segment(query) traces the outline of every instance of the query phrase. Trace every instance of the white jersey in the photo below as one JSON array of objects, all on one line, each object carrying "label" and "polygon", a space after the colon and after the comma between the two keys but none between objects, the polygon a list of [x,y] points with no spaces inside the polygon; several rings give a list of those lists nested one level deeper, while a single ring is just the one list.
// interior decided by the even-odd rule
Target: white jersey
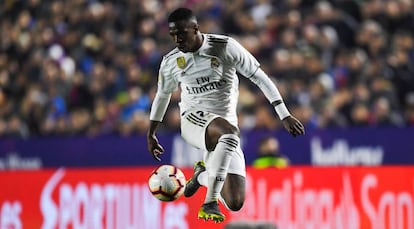
[{"label": "white jersey", "polygon": [[228,36],[208,34],[203,34],[203,45],[195,52],[183,53],[176,48],[163,57],[159,72],[158,90],[165,94],[169,94],[176,90],[180,85],[181,89],[181,100],[179,104],[182,113],[190,109],[198,109],[216,114],[226,119],[234,125],[237,125],[237,115],[236,111],[238,99],[238,91],[239,81],[236,72],[246,77],[252,76],[260,66],[257,60],[243,47],[235,40]]}]

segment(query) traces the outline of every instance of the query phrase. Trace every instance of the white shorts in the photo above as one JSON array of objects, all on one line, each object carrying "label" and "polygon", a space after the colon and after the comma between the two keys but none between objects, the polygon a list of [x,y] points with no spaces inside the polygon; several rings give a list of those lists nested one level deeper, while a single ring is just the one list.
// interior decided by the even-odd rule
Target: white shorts
[{"label": "white shorts", "polygon": [[[220,116],[209,112],[197,110],[188,110],[182,114],[181,119],[181,133],[182,137],[186,140],[186,142],[195,147],[201,149],[205,151],[204,156],[204,161],[208,170],[209,166],[209,153],[206,147],[205,138],[206,134],[206,130],[209,124],[216,118],[220,117]],[[229,166],[228,173],[240,175],[245,177],[246,174],[244,154],[239,144],[236,151],[233,155]]]}]

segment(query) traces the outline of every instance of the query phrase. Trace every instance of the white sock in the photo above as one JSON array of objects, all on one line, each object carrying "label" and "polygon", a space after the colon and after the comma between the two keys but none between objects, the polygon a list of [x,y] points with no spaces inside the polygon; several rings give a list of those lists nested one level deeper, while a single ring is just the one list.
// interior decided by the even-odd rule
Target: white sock
[{"label": "white sock", "polygon": [[207,187],[208,185],[208,174],[207,170],[206,170],[202,172],[198,175],[197,180],[200,185]]},{"label": "white sock", "polygon": [[208,178],[208,187],[204,203],[208,203],[210,202],[217,201],[220,195],[220,192],[223,186],[231,160],[233,152],[235,152],[239,144],[240,140],[238,136],[234,134],[225,134],[220,137],[214,151],[210,153],[209,159]]}]

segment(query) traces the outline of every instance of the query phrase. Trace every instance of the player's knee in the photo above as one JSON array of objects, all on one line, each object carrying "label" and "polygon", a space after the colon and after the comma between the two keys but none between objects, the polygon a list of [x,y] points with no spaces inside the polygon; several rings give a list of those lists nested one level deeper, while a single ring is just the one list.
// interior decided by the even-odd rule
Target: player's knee
[{"label": "player's knee", "polygon": [[218,142],[218,141],[222,135],[231,134],[235,135],[239,137],[240,136],[240,132],[238,128],[236,126],[232,125],[226,120],[222,118],[218,118],[213,121],[210,124],[207,129],[206,141],[207,149],[209,150],[213,150]]},{"label": "player's knee", "polygon": [[228,201],[226,201],[227,207],[232,211],[238,211],[242,208],[244,203],[244,199],[238,198],[234,199],[232,199]]},{"label": "player's knee", "polygon": [[234,126],[229,123],[225,124],[227,125],[222,125],[222,133],[221,133],[222,135],[227,134],[232,134],[238,136],[240,136],[240,132],[238,128]]},{"label": "player's knee", "polygon": [[245,198],[245,196],[244,192],[239,192],[235,191],[237,192],[227,192],[227,195],[224,196],[228,198],[224,198],[225,203],[227,208],[232,211],[239,211],[243,206]]},{"label": "player's knee", "polygon": [[243,206],[245,199],[245,178],[242,176],[235,174],[228,174],[225,183],[221,192],[221,195],[225,203],[227,208],[232,211],[239,211]]},{"label": "player's knee", "polygon": [[240,135],[240,132],[238,128],[230,123],[226,120],[222,118],[218,118],[214,120],[213,120],[211,124],[209,125],[208,130],[214,135],[220,136],[226,134],[234,134],[238,136]]}]

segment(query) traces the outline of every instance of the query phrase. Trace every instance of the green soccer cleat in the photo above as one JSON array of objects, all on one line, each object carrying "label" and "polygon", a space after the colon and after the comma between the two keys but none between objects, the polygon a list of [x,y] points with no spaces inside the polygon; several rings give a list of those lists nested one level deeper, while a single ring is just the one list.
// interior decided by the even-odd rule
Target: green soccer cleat
[{"label": "green soccer cleat", "polygon": [[184,191],[184,196],[186,197],[190,197],[194,195],[197,191],[201,185],[199,183],[197,179],[200,173],[206,170],[205,165],[203,161],[199,161],[195,163],[194,168],[194,173],[192,177],[186,182],[186,185]]},{"label": "green soccer cleat", "polygon": [[213,201],[213,202],[203,204],[200,209],[198,213],[198,217],[199,219],[203,219],[206,221],[211,220],[215,222],[216,223],[220,223],[224,221],[225,217],[221,212],[219,209],[217,201]]}]

